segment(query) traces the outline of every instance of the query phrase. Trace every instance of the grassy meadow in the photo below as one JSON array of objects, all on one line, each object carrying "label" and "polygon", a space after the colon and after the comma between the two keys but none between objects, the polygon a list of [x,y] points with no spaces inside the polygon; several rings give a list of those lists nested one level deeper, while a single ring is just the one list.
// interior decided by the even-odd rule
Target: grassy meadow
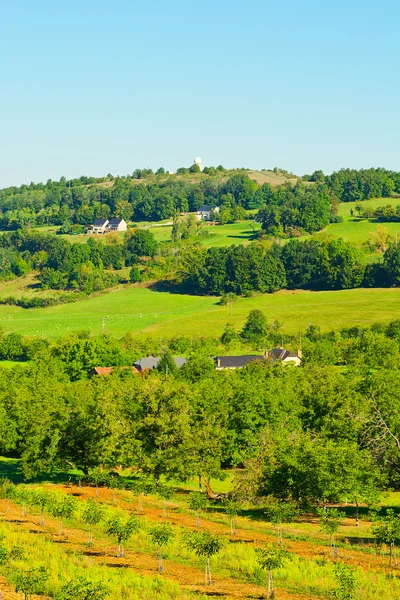
[{"label": "grassy meadow", "polygon": [[[400,198],[380,198],[373,199],[359,203],[354,202],[348,203],[340,203],[339,206],[338,214],[343,217],[343,223],[330,224],[323,232],[336,237],[341,237],[346,241],[361,244],[378,231],[378,227],[384,228],[392,235],[400,234],[400,223],[383,223],[375,220],[361,219],[356,216],[355,205],[360,204],[364,207],[369,207],[376,208],[380,206],[391,205],[396,206],[400,204]],[[350,214],[353,209],[353,216]]]},{"label": "grassy meadow", "polygon": [[286,291],[238,299],[232,306],[232,317],[229,306],[220,306],[218,297],[195,296],[174,293],[127,285],[97,297],[87,299],[76,303],[37,309],[23,309],[17,306],[0,306],[0,327],[6,332],[16,332],[26,335],[43,335],[55,338],[75,331],[89,330],[94,334],[101,333],[103,326],[107,332],[119,336],[129,332],[156,337],[171,337],[179,335],[198,335],[219,336],[229,320],[238,328],[242,326],[250,310],[257,309],[263,310],[270,322],[277,320],[283,323],[283,331],[289,334],[297,334],[311,324],[319,325],[323,331],[349,326],[366,325],[376,322],[387,322],[400,317],[400,289],[360,289],[316,292],[302,291]]}]

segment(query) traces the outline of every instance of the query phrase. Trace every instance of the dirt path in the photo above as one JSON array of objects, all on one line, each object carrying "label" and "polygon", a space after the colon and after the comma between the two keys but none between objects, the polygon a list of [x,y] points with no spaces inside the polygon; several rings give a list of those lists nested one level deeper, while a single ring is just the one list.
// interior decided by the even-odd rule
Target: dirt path
[{"label": "dirt path", "polygon": [[[2,593],[3,597],[4,600],[23,600],[23,594],[14,592],[15,588],[15,587],[8,583],[4,577],[0,576],[0,589]],[[42,599],[43,600],[43,596]]]}]

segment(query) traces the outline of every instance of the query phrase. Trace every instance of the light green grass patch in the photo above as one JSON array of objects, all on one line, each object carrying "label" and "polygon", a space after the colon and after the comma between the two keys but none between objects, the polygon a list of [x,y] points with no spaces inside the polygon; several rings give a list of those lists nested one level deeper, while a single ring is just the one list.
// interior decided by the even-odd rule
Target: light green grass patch
[{"label": "light green grass patch", "polygon": [[[198,241],[206,247],[216,246],[220,247],[234,245],[247,244],[255,238],[257,233],[261,228],[261,224],[251,221],[242,221],[237,223],[221,225],[210,225],[204,224],[204,230],[206,234],[198,237]],[[172,226],[163,226],[161,227],[151,227],[150,230],[154,235],[158,242],[166,242],[171,241]]]},{"label": "light green grass patch", "polygon": [[35,309],[24,309],[13,306],[0,306],[0,327],[6,332],[18,332],[25,335],[41,335],[57,337],[80,330],[89,330],[94,334],[101,333],[103,322],[107,332],[119,336],[129,332],[161,338],[168,338],[179,335],[191,335],[220,336],[227,322],[233,322],[238,330],[242,327],[250,310],[261,309],[270,322],[277,320],[283,324],[283,332],[295,335],[307,328],[309,324],[319,325],[323,331],[352,326],[365,326],[377,322],[388,322],[400,317],[400,289],[361,289],[316,292],[302,291],[286,291],[238,299],[233,305],[233,313],[230,317],[230,306],[219,306],[219,298],[160,292],[128,285],[101,296],[66,305]]},{"label": "light green grass patch", "polygon": [[[358,203],[364,208],[369,207],[376,208],[380,206],[391,205],[396,206],[400,204],[400,198],[379,198],[361,202],[340,203],[338,209],[338,214],[343,217],[343,222],[331,224],[323,230],[323,232],[336,237],[341,237],[346,241],[353,242],[357,244],[361,244],[369,239],[373,234],[377,232],[378,227],[384,227],[393,236],[400,233],[400,223],[380,222],[374,220],[362,219],[358,218],[355,208]],[[353,216],[350,214],[353,209]]]}]

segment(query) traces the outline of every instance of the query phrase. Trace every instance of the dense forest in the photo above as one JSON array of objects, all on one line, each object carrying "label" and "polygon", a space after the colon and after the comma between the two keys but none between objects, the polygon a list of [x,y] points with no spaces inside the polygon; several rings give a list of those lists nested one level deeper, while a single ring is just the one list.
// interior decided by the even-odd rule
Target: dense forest
[{"label": "dense forest", "polygon": [[234,206],[250,209],[262,208],[265,204],[271,208],[264,214],[263,221],[267,228],[297,229],[312,232],[324,227],[335,214],[335,203],[363,200],[374,197],[389,197],[393,192],[400,193],[400,173],[380,169],[356,170],[344,169],[328,176],[317,170],[312,176],[305,176],[295,185],[289,181],[276,189],[267,183],[259,185],[246,174],[245,170],[227,171],[222,167],[208,167],[201,174],[195,166],[189,169],[178,169],[177,175],[167,175],[162,167],[155,175],[151,170],[137,170],[125,177],[114,177],[110,174],[104,178],[83,177],[69,181],[63,177],[57,182],[49,180],[46,184],[32,184],[0,190],[0,229],[17,229],[27,226],[58,225],[68,230],[72,225],[88,225],[96,218],[120,217],[130,221],[159,220],[170,218],[177,212],[196,211],[202,203],[230,209]]},{"label": "dense forest", "polygon": [[[334,501],[342,495],[366,500],[379,488],[389,485],[398,488],[400,484],[400,456],[397,441],[400,435],[400,368],[399,358],[400,322],[322,334],[311,325],[302,337],[303,361],[299,368],[261,360],[235,371],[216,371],[210,357],[217,349],[229,352],[251,342],[254,348],[269,347],[279,333],[277,324],[269,325],[263,315],[252,313],[242,331],[225,335],[225,347],[218,339],[177,337],[169,342],[169,347],[157,340],[140,340],[128,334],[120,340],[107,336],[92,338],[84,332],[54,342],[44,339],[25,339],[15,334],[1,335],[0,351],[5,357],[8,348],[19,348],[21,359],[29,358],[31,362],[9,370],[0,369],[0,453],[20,457],[25,475],[29,477],[72,464],[88,474],[96,469],[108,473],[121,465],[134,468],[138,474],[184,480],[196,474],[203,477],[222,476],[226,467],[248,467],[236,483],[238,493],[269,495],[304,502]],[[86,379],[93,365],[126,365],[149,351],[160,354],[167,365],[173,354],[185,354],[189,360],[180,371],[159,369],[141,377],[121,368],[109,376]],[[295,348],[299,340],[286,340]]]}]

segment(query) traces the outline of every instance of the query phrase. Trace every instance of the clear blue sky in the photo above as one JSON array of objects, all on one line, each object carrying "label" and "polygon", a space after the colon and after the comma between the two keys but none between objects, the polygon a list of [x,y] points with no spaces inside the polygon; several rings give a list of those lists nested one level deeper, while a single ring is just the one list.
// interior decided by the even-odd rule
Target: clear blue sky
[{"label": "clear blue sky", "polygon": [[202,156],[204,164],[232,167],[272,168],[278,166],[300,174],[320,168],[327,172],[346,166],[355,168],[377,166],[400,170],[400,39],[399,35],[400,7],[398,1],[339,0],[335,2],[286,0],[205,0],[201,1],[71,0],[1,0],[0,5],[1,36],[0,41],[0,187],[79,175],[127,174],[140,167],[175,169],[190,165],[194,156]]}]

